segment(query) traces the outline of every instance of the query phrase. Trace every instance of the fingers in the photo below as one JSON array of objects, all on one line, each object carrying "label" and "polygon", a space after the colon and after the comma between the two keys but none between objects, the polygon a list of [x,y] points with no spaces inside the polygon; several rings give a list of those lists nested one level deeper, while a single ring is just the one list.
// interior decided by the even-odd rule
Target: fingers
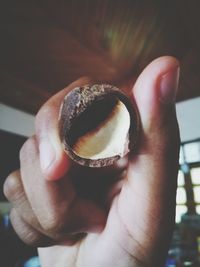
[{"label": "fingers", "polygon": [[152,251],[152,246],[156,247],[160,242],[159,250],[161,254],[166,251],[173,227],[174,221],[177,171],[178,171],[179,139],[179,132],[177,123],[174,103],[178,84],[179,70],[179,64],[177,60],[171,57],[161,57],[150,64],[142,73],[139,77],[133,89],[133,96],[137,104],[141,119],[141,130],[139,138],[140,143],[138,149],[137,154],[132,156],[127,173],[127,179],[123,186],[117,202],[117,209],[120,219],[125,226],[128,232],[134,239],[138,245],[136,245],[140,258],[144,258],[140,245],[147,248],[147,251]]},{"label": "fingers", "polygon": [[[36,136],[28,139],[23,146],[20,152],[20,171],[7,178],[4,188],[6,197],[13,203],[12,220],[16,230],[27,243],[30,238],[30,243],[39,244],[40,239],[42,242],[43,235],[52,240],[59,242],[64,240],[68,242],[77,240],[77,234],[84,232],[97,232],[101,231],[105,224],[106,216],[105,208],[101,206],[97,200],[102,199],[99,192],[99,187],[92,188],[84,179],[87,178],[94,184],[93,178],[97,175],[96,171],[81,167],[77,168],[70,161],[63,151],[59,136],[59,128],[58,124],[59,112],[62,101],[68,91],[77,86],[89,83],[89,79],[81,79],[68,87],[51,98],[41,109],[37,115],[36,122]],[[115,176],[120,173],[127,165],[127,159],[119,162],[117,165],[110,168],[105,168],[98,173],[98,181],[104,181],[100,183],[102,191],[112,184],[106,179],[112,175],[112,181],[115,180]],[[25,239],[28,230],[37,236],[34,241],[32,237]],[[84,188],[80,190],[81,194],[79,196],[78,186],[80,189],[81,179],[83,180]],[[95,189],[99,196],[96,199]],[[92,199],[88,198],[92,191]],[[103,180],[101,176],[106,176]],[[74,175],[77,178],[75,182]],[[48,160],[49,164],[46,164]]]},{"label": "fingers", "polygon": [[[156,169],[155,171],[161,169],[167,173],[173,174],[168,176],[170,180],[174,181],[174,175],[177,170],[179,147],[179,133],[175,109],[175,99],[178,86],[179,72],[179,63],[175,58],[169,57],[161,57],[152,62],[142,73],[135,84],[133,91],[134,97],[138,107],[141,118],[141,122],[142,128],[140,134],[140,145],[137,157],[132,162],[134,167],[139,165],[140,160],[143,161],[147,160],[145,170],[143,167],[145,173],[147,167]],[[153,182],[156,187],[164,179],[163,176],[159,180],[153,177],[147,180],[149,182]],[[161,165],[164,169],[160,168]],[[152,167],[152,162],[154,163]],[[146,178],[141,179],[145,180]]]},{"label": "fingers", "polygon": [[176,97],[176,93],[178,88],[179,72],[179,65],[178,61],[174,58],[170,57],[162,57],[155,60],[145,68],[145,69],[139,77],[134,87],[133,91],[134,97],[138,107],[141,118],[142,128],[147,137],[151,137],[151,131],[153,135],[157,132],[160,137],[160,131],[167,121],[171,123],[170,119],[171,120],[175,121],[176,118],[174,110],[174,102]]},{"label": "fingers", "polygon": [[24,190],[21,179],[21,175],[19,170],[17,170],[9,175],[6,180],[4,184],[4,194],[8,200],[9,200],[13,207],[16,211],[22,218],[22,220],[26,221],[29,225],[35,226],[33,227],[39,230],[41,229],[40,225],[33,211],[24,191]]},{"label": "fingers", "polygon": [[[50,181],[45,179],[40,167],[40,161],[37,141],[35,137],[32,137],[27,140],[20,151],[21,175],[15,175],[15,177],[8,177],[8,178],[5,184],[5,193],[16,209],[24,220],[42,233],[50,237],[55,240],[69,240],[69,235],[84,232],[93,232],[100,231],[105,223],[105,211],[96,204],[89,200],[80,198],[76,193],[72,182],[73,178],[68,175],[57,181]],[[80,172],[78,176],[82,176]]]},{"label": "fingers", "polygon": [[19,214],[16,209],[12,209],[10,215],[10,219],[13,227],[15,231],[23,242],[29,245],[34,246],[39,246],[41,247],[46,246],[44,247],[54,244],[54,241],[48,237],[42,234],[22,219],[22,218]]},{"label": "fingers", "polygon": [[[36,117],[36,137],[39,149],[39,155],[41,170],[44,175],[44,179],[51,180],[56,180],[64,176],[64,175],[70,168],[72,163],[64,151],[61,143],[59,129],[59,116],[60,110],[63,100],[67,93],[76,87],[92,83],[92,81],[88,78],[81,78],[71,84],[63,90],[59,92],[55,95],[50,98],[42,107],[39,111]],[[109,168],[105,168],[105,172],[107,173],[118,170],[123,168],[124,163],[122,161]]]},{"label": "fingers", "polygon": [[[69,203],[65,200],[66,203],[60,202],[54,204],[55,210],[53,210],[49,222],[48,207],[42,205],[46,202],[46,198],[42,192],[45,189],[37,187],[37,181],[31,169],[29,169],[33,179],[32,182],[28,181],[28,186],[34,194],[39,202],[37,203],[31,192],[27,190],[28,198],[27,197],[21,180],[31,179],[26,176],[25,179],[22,178],[19,171],[17,171],[8,176],[4,185],[4,193],[7,198],[12,204],[13,208],[11,214],[11,222],[16,232],[23,241],[28,244],[34,246],[49,246],[55,243],[59,243],[64,241],[66,245],[72,245],[85,236],[83,236],[82,232],[93,231],[95,232],[100,230],[105,223],[103,218],[100,223],[99,212],[102,217],[102,212],[98,211],[96,205],[81,199],[74,202],[73,208],[69,211],[64,208]],[[34,143],[33,138],[27,141],[23,148],[23,154],[26,147],[29,148],[29,152],[33,153],[30,143]],[[55,195],[49,196],[53,201],[55,201],[56,197]],[[31,162],[35,161],[36,156],[33,156]],[[41,218],[41,212],[43,214],[44,222]],[[37,166],[33,166],[35,172]],[[31,158],[30,153],[29,154],[29,158]],[[40,192],[41,196],[37,193]],[[41,221],[39,222],[38,217]]]},{"label": "fingers", "polygon": [[66,94],[74,88],[80,86],[91,83],[91,80],[87,78],[82,78],[71,84],[63,90],[58,93],[51,98],[44,104],[38,113],[36,117],[36,133],[37,139],[39,146],[40,162],[42,170],[45,175],[45,179],[54,180],[58,179],[63,176],[69,167],[69,162],[67,157],[63,150],[62,143],[61,145],[59,134],[59,127],[58,123],[60,108],[63,100]]},{"label": "fingers", "polygon": [[[161,209],[165,209],[166,214],[171,211],[171,216],[168,216],[167,220],[170,221],[174,215],[176,188],[176,180],[178,167],[179,151],[179,145],[180,141],[175,109],[175,100],[178,86],[179,72],[179,64],[177,60],[171,57],[161,57],[151,63],[143,72],[137,81],[133,91],[135,99],[141,115],[142,132],[141,135],[141,146],[137,160],[133,160],[129,170],[129,181],[133,182],[132,186],[137,188],[138,191],[143,192],[151,201],[147,206],[148,212],[152,212],[153,208],[156,207],[160,218],[161,214]],[[156,216],[156,208],[154,211],[154,216]],[[140,173],[137,172],[140,168]]]},{"label": "fingers", "polygon": [[24,189],[32,209],[37,216],[39,222],[42,227],[46,232],[51,231],[53,232],[59,230],[59,228],[65,224],[68,218],[68,214],[75,200],[75,193],[72,185],[70,179],[62,179],[56,182],[46,180],[43,173],[41,172],[40,165],[39,153],[36,139],[33,137],[28,140],[23,146],[20,152],[21,172],[21,177]]},{"label": "fingers", "polygon": [[71,235],[72,234],[66,235],[64,237],[55,239],[55,237],[51,233],[52,237],[42,233],[42,231],[37,231],[39,230],[34,228],[35,225],[33,226],[28,223],[26,219],[23,219],[19,211],[19,209],[12,208],[10,215],[10,219],[13,227],[15,231],[20,238],[23,242],[34,247],[46,247],[61,243],[62,245],[63,241],[67,246],[71,246],[75,244],[76,242],[85,237],[83,233]]},{"label": "fingers", "polygon": [[15,231],[22,240],[26,243],[33,246],[47,246],[53,244],[53,240],[49,237],[42,233],[42,230],[38,221],[28,201],[24,191],[21,179],[20,171],[16,171],[8,176],[4,184],[4,194],[9,201],[10,201],[12,205],[12,209],[10,215],[10,219],[13,227]]}]

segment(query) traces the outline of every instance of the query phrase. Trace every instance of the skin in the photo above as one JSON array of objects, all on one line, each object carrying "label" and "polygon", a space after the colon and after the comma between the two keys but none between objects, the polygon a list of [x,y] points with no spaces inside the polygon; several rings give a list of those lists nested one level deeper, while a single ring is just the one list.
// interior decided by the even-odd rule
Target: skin
[{"label": "skin", "polygon": [[[138,147],[129,156],[119,161],[114,166],[95,170],[78,166],[71,161],[63,151],[59,137],[58,120],[60,105],[67,92],[76,86],[91,82],[86,79],[81,79],[72,84],[51,98],[39,111],[36,118],[36,134],[27,140],[21,150],[20,155],[21,168],[9,176],[5,182],[4,193],[13,206],[11,213],[11,218],[14,229],[24,242],[41,248],[38,249],[42,267],[86,267],[129,267],[164,266],[174,224],[175,205],[179,150],[179,133],[174,105],[174,99],[176,92],[178,79],[173,79],[171,74],[175,73],[179,66],[178,61],[171,57],[160,57],[146,67],[137,80],[130,95],[136,103],[141,117],[141,129]],[[161,85],[163,76],[166,82],[165,90],[169,93],[164,97],[161,91]],[[43,151],[45,147],[50,164],[43,160]]]}]

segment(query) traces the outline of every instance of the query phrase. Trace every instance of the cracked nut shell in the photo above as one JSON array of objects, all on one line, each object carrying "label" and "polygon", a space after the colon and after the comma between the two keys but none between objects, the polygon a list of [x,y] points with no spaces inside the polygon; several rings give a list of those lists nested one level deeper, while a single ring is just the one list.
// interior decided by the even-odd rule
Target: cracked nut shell
[{"label": "cracked nut shell", "polygon": [[139,117],[136,105],[132,100],[116,87],[108,84],[94,84],[75,88],[66,95],[62,104],[60,112],[59,124],[60,128],[60,137],[64,147],[65,152],[69,155],[70,158],[81,165],[92,167],[102,167],[111,165],[120,158],[124,156],[135,147],[138,136],[139,128]]}]

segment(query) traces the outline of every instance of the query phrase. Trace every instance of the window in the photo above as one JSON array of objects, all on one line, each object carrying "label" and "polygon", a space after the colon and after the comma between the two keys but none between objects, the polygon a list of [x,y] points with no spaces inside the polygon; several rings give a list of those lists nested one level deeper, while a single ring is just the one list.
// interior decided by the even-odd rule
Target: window
[{"label": "window", "polygon": [[176,197],[176,204],[177,202],[176,211],[176,223],[179,223],[181,220],[181,216],[187,212],[187,208],[186,203],[187,201],[185,187],[184,188],[185,183],[184,178],[184,174],[182,170],[179,170],[178,175],[178,185]]},{"label": "window", "polygon": [[185,205],[177,205],[176,208],[176,223],[180,223],[181,222],[181,218],[183,214],[187,213],[187,206]]},{"label": "window", "polygon": [[192,183],[195,185],[200,185],[200,167],[195,167],[197,168],[193,168],[191,169],[191,173]]},{"label": "window", "polygon": [[183,172],[179,170],[178,175],[178,186],[184,186],[185,182],[184,181],[184,177]]},{"label": "window", "polygon": [[176,203],[179,204],[185,204],[187,200],[186,199],[186,193],[185,188],[181,187],[178,187],[177,192],[176,199]]},{"label": "window", "polygon": [[197,214],[200,214],[200,205],[196,205],[196,210]]},{"label": "window", "polygon": [[193,143],[188,143],[183,146],[184,158],[187,163],[198,162],[200,162],[200,142],[191,142]]},{"label": "window", "polygon": [[196,203],[196,210],[197,214],[200,214],[200,167],[195,167],[197,168],[192,168],[191,171],[191,176],[192,182],[194,186],[194,199]]},{"label": "window", "polygon": [[[187,212],[191,212],[192,215],[195,209],[196,213],[200,214],[200,140],[197,141],[185,143],[181,145],[179,161],[180,165],[180,169],[178,173],[178,185],[176,199],[176,222],[181,222],[181,216]],[[194,195],[194,199],[192,198],[193,208],[190,206],[187,206],[187,195],[190,196]],[[191,194],[192,190],[194,194]],[[189,199],[191,206],[191,198],[190,201]]]},{"label": "window", "polygon": [[194,192],[194,199],[196,203],[200,203],[200,186],[194,186],[194,190],[193,188]]},{"label": "window", "polygon": [[183,146],[180,147],[179,161],[179,162],[181,166],[184,162],[184,157]]}]

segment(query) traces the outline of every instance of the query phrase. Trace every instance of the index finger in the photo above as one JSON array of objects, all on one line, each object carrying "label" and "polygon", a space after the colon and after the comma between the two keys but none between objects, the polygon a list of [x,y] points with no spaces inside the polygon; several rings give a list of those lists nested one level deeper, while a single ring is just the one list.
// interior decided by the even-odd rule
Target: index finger
[{"label": "index finger", "polygon": [[75,87],[78,87],[86,84],[90,84],[91,80],[88,78],[82,78],[77,80],[61,91],[48,100],[41,108],[36,116],[36,121],[35,125],[36,129],[36,136],[39,147],[40,165],[46,179],[50,180],[54,180],[58,179],[64,175],[67,171],[69,169],[70,161],[63,149],[60,138],[59,133],[59,127],[58,122],[60,107],[65,95]]}]

